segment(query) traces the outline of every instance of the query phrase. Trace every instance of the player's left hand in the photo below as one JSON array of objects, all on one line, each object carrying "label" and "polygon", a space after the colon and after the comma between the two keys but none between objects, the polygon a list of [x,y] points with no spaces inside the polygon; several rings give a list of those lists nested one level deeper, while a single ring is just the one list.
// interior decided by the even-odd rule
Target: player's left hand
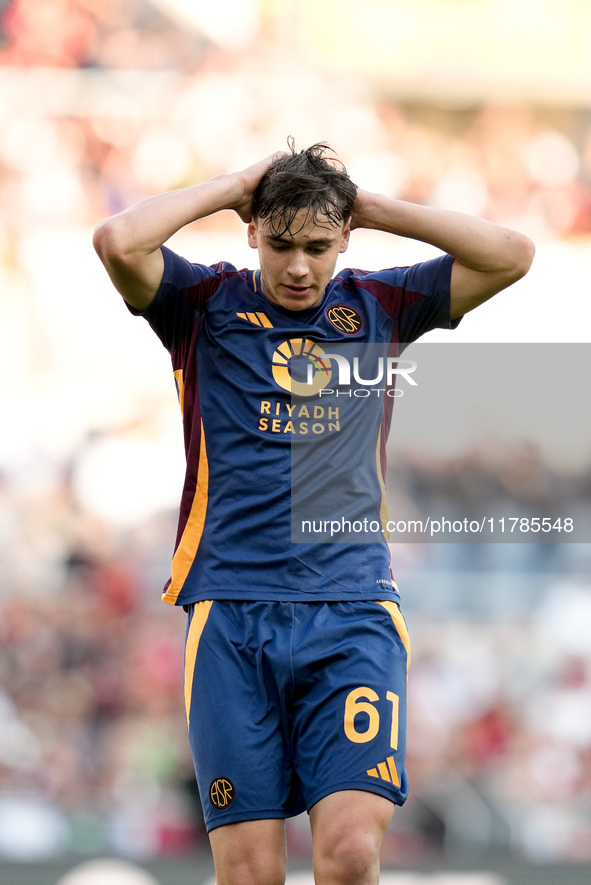
[{"label": "player's left hand", "polygon": [[353,230],[368,227],[368,215],[367,211],[368,193],[358,187],[357,196],[352,212],[350,229]]}]

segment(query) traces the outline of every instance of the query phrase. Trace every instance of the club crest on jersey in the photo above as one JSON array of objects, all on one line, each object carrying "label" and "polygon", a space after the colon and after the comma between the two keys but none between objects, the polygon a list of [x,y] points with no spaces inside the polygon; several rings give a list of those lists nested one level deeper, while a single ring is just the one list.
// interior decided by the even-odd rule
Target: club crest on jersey
[{"label": "club crest on jersey", "polygon": [[326,315],[329,321],[340,331],[350,335],[357,333],[363,327],[363,320],[360,314],[352,308],[346,305],[334,305],[326,309]]},{"label": "club crest on jersey", "polygon": [[211,784],[209,790],[209,798],[216,809],[224,809],[230,806],[235,798],[235,788],[233,784],[228,778],[222,777],[218,777]]}]

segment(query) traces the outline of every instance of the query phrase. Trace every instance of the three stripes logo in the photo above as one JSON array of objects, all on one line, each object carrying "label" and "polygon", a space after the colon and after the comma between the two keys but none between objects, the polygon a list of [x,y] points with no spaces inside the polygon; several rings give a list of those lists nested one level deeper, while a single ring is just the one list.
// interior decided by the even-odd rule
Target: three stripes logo
[{"label": "three stripes logo", "polygon": [[267,328],[273,328],[272,324],[264,312],[250,312],[246,313],[238,313],[236,314],[239,318],[251,323],[256,326]]},{"label": "three stripes logo", "polygon": [[378,763],[377,767],[367,770],[366,775],[389,782],[398,787],[400,787],[400,782],[395,765],[394,759],[391,755],[385,762]]}]

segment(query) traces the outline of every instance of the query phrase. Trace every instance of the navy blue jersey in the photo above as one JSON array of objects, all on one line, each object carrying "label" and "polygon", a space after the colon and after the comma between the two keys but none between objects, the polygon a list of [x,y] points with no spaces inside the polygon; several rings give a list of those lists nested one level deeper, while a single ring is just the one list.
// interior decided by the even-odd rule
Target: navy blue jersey
[{"label": "navy blue jersey", "polygon": [[165,265],[161,286],[144,315],[170,353],[183,419],[187,468],[171,575],[162,598],[175,605],[210,599],[301,601],[399,599],[390,568],[390,552],[385,531],[385,448],[393,405],[391,368],[400,343],[408,343],[435,327],[450,327],[449,306],[452,257],[446,255],[414,266],[377,271],[343,270],[330,282],[320,303],[303,311],[289,311],[268,300],[261,290],[260,271],[240,270],[225,262],[211,267],[193,264],[163,246]]}]

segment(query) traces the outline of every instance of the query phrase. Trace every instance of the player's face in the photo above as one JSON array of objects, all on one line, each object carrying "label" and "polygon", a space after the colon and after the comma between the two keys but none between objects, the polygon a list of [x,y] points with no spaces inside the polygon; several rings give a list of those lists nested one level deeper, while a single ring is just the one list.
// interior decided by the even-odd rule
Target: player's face
[{"label": "player's face", "polygon": [[320,302],[326,287],[333,276],[338,255],[347,249],[350,232],[350,223],[335,225],[320,218],[319,223],[309,222],[305,224],[306,210],[300,210],[289,230],[279,236],[274,236],[264,220],[253,219],[248,226],[248,242],[251,247],[258,249],[261,269],[261,278],[264,295],[270,300],[287,309],[298,311],[311,307]]}]

